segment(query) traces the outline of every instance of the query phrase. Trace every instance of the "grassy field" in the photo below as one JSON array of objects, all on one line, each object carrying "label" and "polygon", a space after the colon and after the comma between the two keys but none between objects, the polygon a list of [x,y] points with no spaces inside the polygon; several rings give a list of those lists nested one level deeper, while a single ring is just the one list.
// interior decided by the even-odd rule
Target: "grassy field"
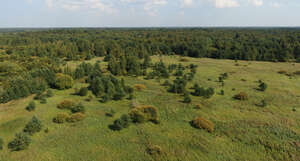
[{"label": "grassy field", "polygon": [[[166,87],[161,85],[165,80],[146,80],[141,77],[124,77],[128,85],[143,84],[148,88],[142,91],[137,91],[135,100],[112,101],[107,103],[100,103],[98,98],[90,102],[85,101],[86,97],[72,95],[75,88],[63,91],[53,90],[55,96],[47,99],[47,104],[41,104],[37,102],[37,109],[33,112],[28,112],[24,109],[34,96],[0,105],[0,136],[5,142],[5,147],[0,153],[0,161],[90,161],[103,160],[107,161],[114,160],[134,161],[147,160],[184,160],[188,161],[201,160],[247,160],[251,161],[262,160],[300,160],[300,76],[288,77],[277,72],[283,70],[290,72],[294,72],[300,69],[300,64],[286,63],[257,62],[205,59],[188,58],[187,62],[179,62],[186,65],[193,63],[198,65],[197,73],[195,79],[187,85],[189,89],[196,82],[202,86],[215,88],[216,94],[210,99],[192,96],[192,103],[188,104],[182,103],[183,97],[179,95],[168,93]],[[130,110],[133,102],[144,105],[152,105],[158,108],[160,124],[156,125],[152,123],[133,125],[121,131],[112,131],[108,127],[116,119]],[[44,129],[49,128],[49,133],[42,132],[35,134],[32,138],[33,142],[26,151],[15,152],[8,151],[7,143],[13,139],[15,133],[21,132],[25,125],[35,114],[43,122]],[[85,104],[87,118],[80,122],[74,123],[54,124],[51,119],[64,111],[57,109],[56,105],[64,99],[69,99]],[[204,130],[195,129],[188,123],[197,116],[201,116],[215,123],[215,131],[211,134]],[[162,148],[162,155],[149,155],[146,150],[150,145],[156,145]],[[234,101],[233,96],[240,92],[246,92],[249,96],[249,101]],[[226,71],[229,75],[223,88],[218,81],[218,76]],[[178,63],[180,58],[176,56],[162,57],[165,63]],[[268,84],[268,89],[264,92],[256,90],[260,79]],[[268,107],[256,106],[263,98],[267,101]],[[108,117],[104,114],[112,109],[117,113],[112,117]],[[87,86],[87,84],[76,82],[75,87]],[[225,92],[225,96],[218,94],[222,88]],[[201,109],[194,109],[196,104],[201,104]],[[75,66],[79,62],[71,62],[69,66]],[[160,57],[152,57],[153,61],[158,61]]]}]

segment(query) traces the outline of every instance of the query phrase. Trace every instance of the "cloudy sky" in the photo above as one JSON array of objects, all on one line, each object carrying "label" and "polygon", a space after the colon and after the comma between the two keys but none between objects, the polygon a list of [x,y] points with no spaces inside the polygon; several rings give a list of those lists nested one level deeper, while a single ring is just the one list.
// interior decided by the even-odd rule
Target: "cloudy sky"
[{"label": "cloudy sky", "polygon": [[0,27],[137,27],[178,26],[300,26],[300,0],[0,0]]}]

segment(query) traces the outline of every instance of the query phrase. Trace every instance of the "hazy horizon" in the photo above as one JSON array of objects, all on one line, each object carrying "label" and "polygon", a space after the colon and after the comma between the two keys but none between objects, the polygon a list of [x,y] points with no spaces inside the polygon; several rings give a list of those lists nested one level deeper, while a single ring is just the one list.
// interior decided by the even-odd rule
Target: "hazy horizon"
[{"label": "hazy horizon", "polygon": [[149,27],[300,27],[300,22],[296,21],[300,18],[300,2],[293,0],[199,0],[108,0],[3,0],[0,9],[0,28],[71,28],[75,27],[106,28],[131,28],[136,27],[140,28]]}]

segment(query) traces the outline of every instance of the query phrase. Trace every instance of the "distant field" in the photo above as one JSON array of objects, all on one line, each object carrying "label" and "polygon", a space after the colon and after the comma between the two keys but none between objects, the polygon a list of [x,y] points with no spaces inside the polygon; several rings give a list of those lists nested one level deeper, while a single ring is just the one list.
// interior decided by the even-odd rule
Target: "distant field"
[{"label": "distant field", "polygon": [[[284,161],[291,160],[298,161],[300,157],[300,76],[295,75],[289,76],[277,73],[281,71],[295,72],[300,69],[300,63],[281,63],[246,61],[219,60],[204,58],[189,58],[184,62],[180,62],[180,56],[153,56],[151,60],[156,61],[162,59],[166,64],[179,63],[186,65],[193,63],[198,65],[196,78],[188,84],[188,89],[197,83],[202,86],[215,88],[216,94],[210,99],[192,96],[192,103],[188,104],[182,103],[183,96],[167,92],[166,87],[162,86],[164,79],[158,80],[146,80],[142,77],[123,77],[128,85],[143,84],[148,88],[142,91],[136,91],[136,100],[113,101],[106,103],[100,103],[98,98],[90,102],[85,101],[86,97],[72,95],[74,88],[79,88],[88,85],[78,81],[72,89],[60,91],[54,90],[54,97],[47,99],[47,104],[36,103],[38,108],[33,112],[27,112],[24,107],[32,100],[33,96],[4,104],[0,104],[0,137],[4,139],[5,143],[4,149],[0,153],[0,160],[7,161],[93,161],[100,160],[111,161],[122,160],[127,161],[156,160],[181,160],[192,161],[201,160],[205,161],[218,160],[247,160],[251,161],[262,160],[280,160]],[[133,101],[143,105],[152,105],[158,108],[160,124],[156,125],[152,123],[133,125],[121,131],[112,131],[108,127],[116,119],[130,110]],[[42,132],[35,134],[32,138],[33,142],[26,151],[14,152],[9,151],[6,144],[13,139],[15,133],[19,133],[34,114],[42,121],[44,128],[50,129],[48,133]],[[87,118],[81,122],[75,123],[56,124],[52,122],[52,118],[62,111],[55,106],[64,99],[70,99],[84,104],[87,109],[86,113]],[[201,116],[215,123],[215,131],[211,133],[193,127],[188,123],[197,116]],[[149,145],[156,145],[162,148],[162,154],[158,156],[150,156],[146,150]],[[233,96],[241,91],[248,94],[250,100],[244,101],[233,100]],[[223,88],[218,81],[219,75],[226,72],[230,74]],[[268,89],[264,92],[256,90],[260,79],[268,84]],[[108,117],[104,114],[112,109],[117,112],[113,117]],[[268,103],[266,107],[257,106],[263,98]],[[81,62],[69,62],[68,66],[74,68]],[[96,58],[89,62],[94,63],[103,58]],[[194,109],[196,104],[201,105],[200,109]],[[225,95],[218,94],[224,89]],[[101,63],[104,67],[107,63]]]}]

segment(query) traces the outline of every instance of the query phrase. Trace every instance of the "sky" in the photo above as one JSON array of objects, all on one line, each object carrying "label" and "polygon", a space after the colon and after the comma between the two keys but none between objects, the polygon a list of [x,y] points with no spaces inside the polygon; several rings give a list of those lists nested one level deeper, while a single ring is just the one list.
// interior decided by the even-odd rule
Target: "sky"
[{"label": "sky", "polygon": [[248,26],[300,26],[300,0],[0,0],[0,28],[15,27],[205,27],[228,26],[235,26],[239,27]]}]

